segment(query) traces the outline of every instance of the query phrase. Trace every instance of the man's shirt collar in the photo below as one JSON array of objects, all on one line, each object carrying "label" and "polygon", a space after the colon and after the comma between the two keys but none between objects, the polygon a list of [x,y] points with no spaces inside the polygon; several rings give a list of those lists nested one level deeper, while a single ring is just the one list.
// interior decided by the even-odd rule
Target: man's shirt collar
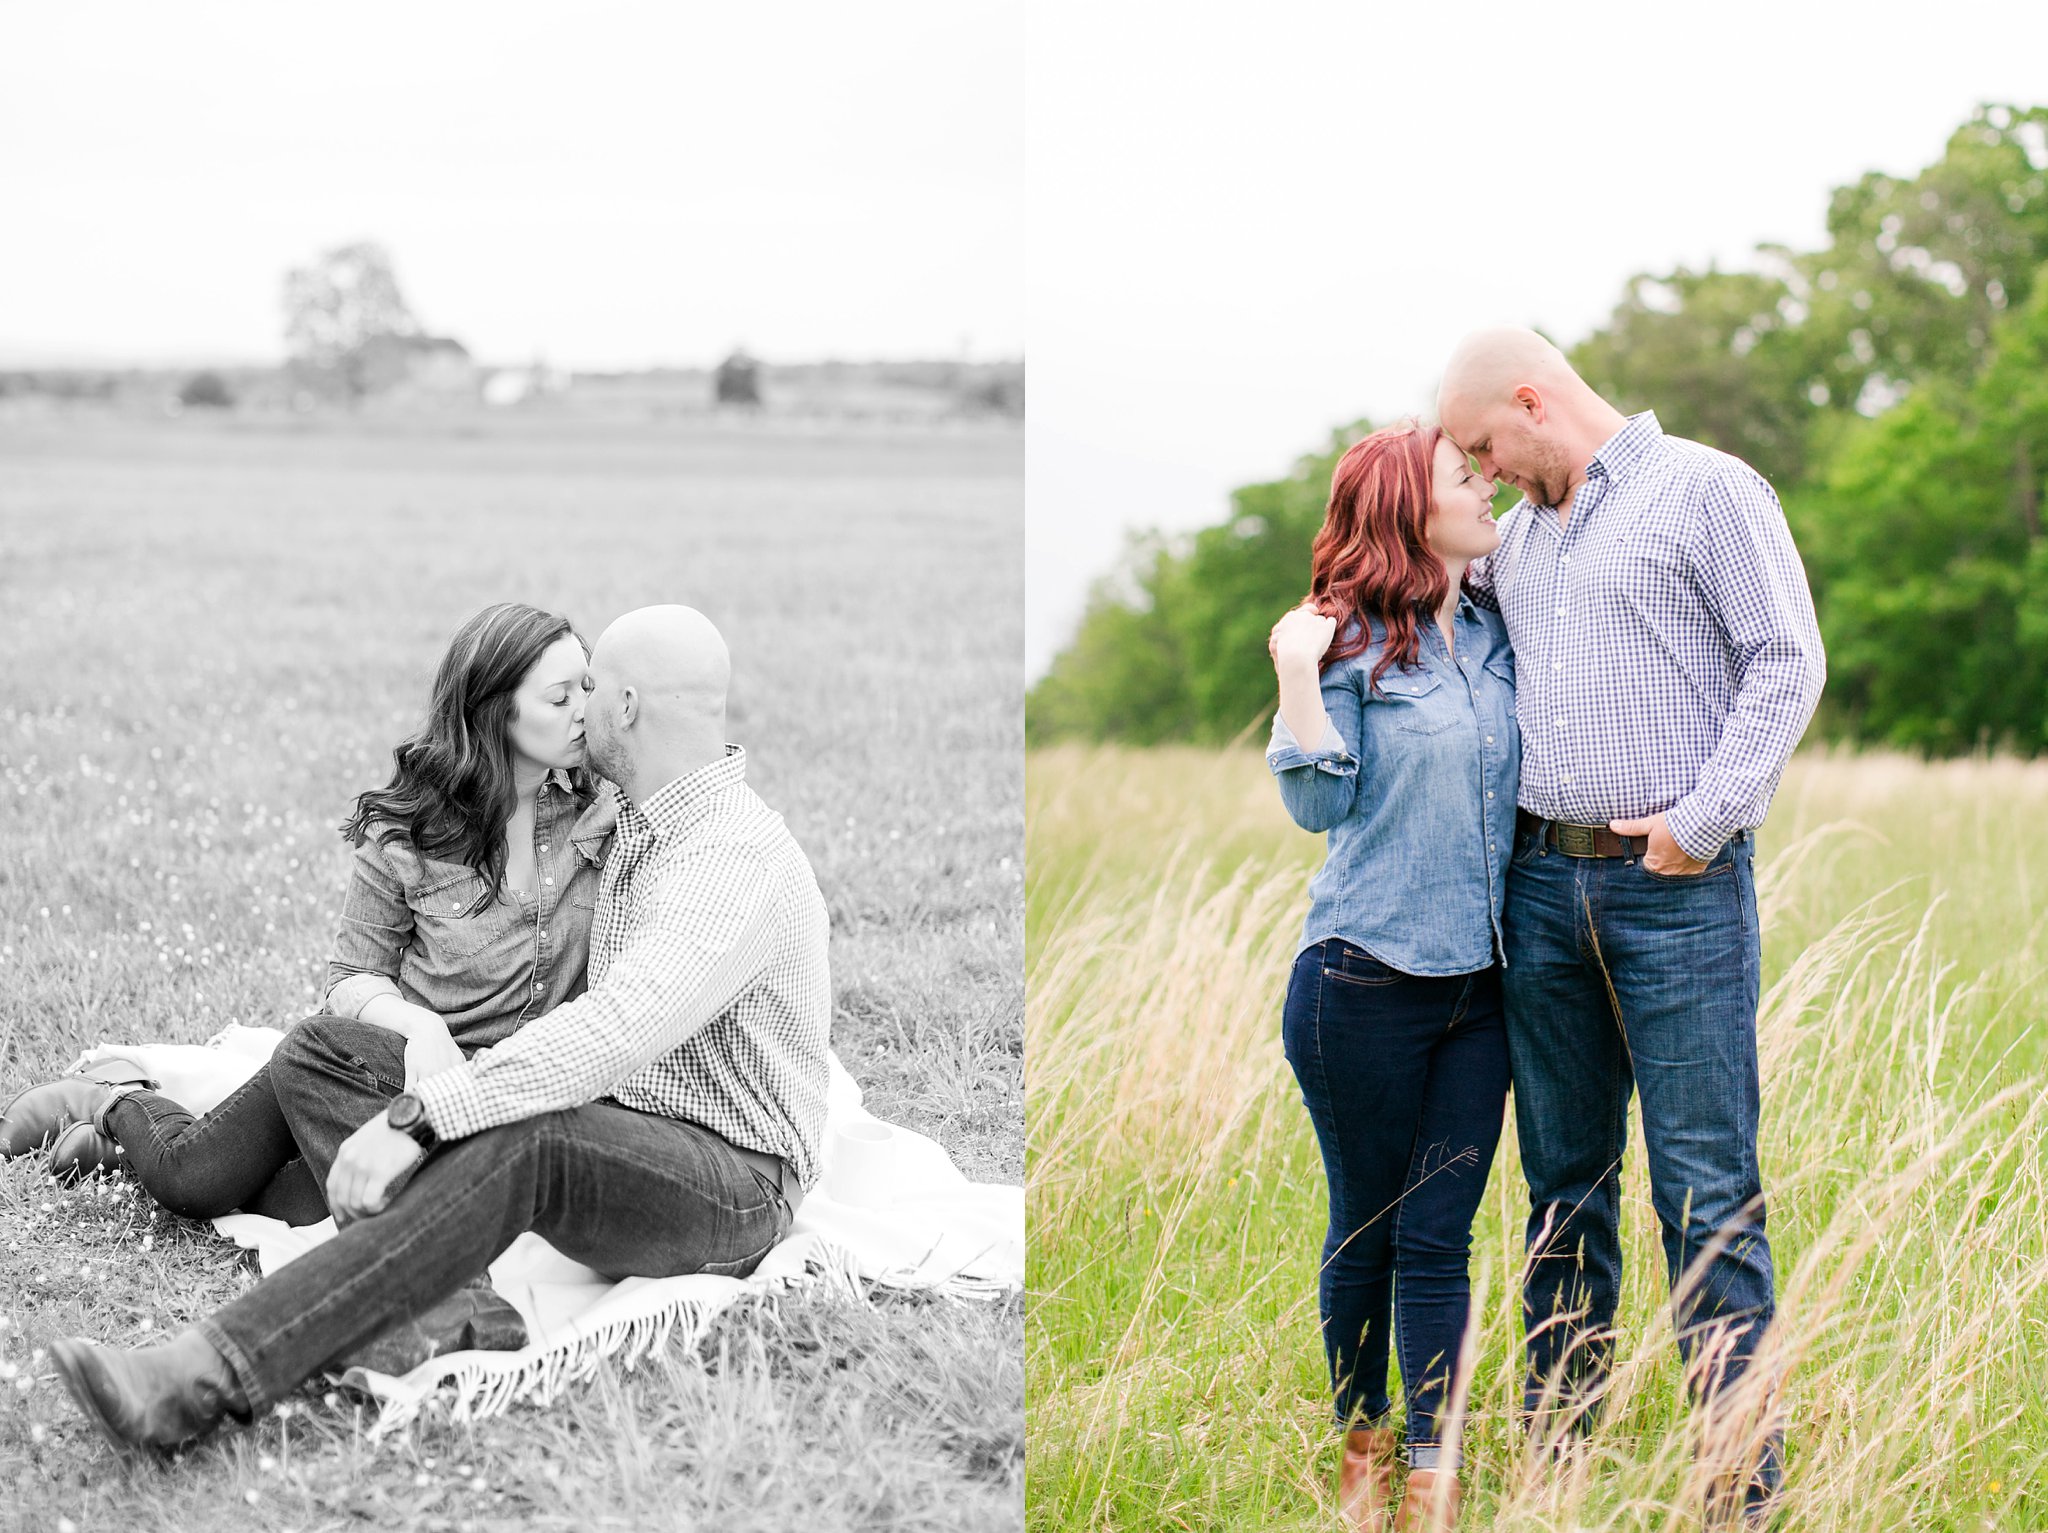
[{"label": "man's shirt collar", "polygon": [[745,781],[745,754],[742,747],[728,742],[720,759],[672,781],[638,804],[621,795],[617,829],[621,840],[635,844],[650,838],[667,838],[681,832],[709,811],[721,794]]},{"label": "man's shirt collar", "polygon": [[1637,468],[1649,460],[1661,445],[1664,435],[1653,411],[1644,411],[1628,418],[1624,425],[1595,452],[1588,474],[1591,478],[1596,470],[1611,485],[1619,483]]}]

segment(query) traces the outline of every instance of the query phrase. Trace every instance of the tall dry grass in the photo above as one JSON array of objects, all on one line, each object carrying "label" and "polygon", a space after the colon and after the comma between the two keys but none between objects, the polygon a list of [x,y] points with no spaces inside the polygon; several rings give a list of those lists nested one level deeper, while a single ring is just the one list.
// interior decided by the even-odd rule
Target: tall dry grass
[{"label": "tall dry grass", "polygon": [[[1244,752],[1060,750],[1035,753],[1028,764],[1029,1491],[1032,1528],[1329,1527],[1335,1458],[1314,1293],[1326,1193],[1313,1135],[1278,1043],[1279,1005],[1320,843],[1288,825],[1259,758]],[[1759,1026],[1764,1098],[1762,1147],[1780,1304],[1755,1387],[1782,1380],[1789,1471],[1779,1526],[1819,1530],[2031,1528],[2048,1524],[2048,1184],[2040,1013],[2048,769],[1992,759],[1933,766],[1897,758],[1814,756],[1794,763],[1765,836],[1759,874],[1767,959]],[[1590,1450],[1561,1464],[1527,1444],[1512,1418],[1521,1378],[1518,1288],[1526,1198],[1511,1124],[1475,1232],[1467,1526],[1551,1530],[1694,1527],[1706,1488],[1668,1317],[1668,1293],[1638,1142],[1625,1169],[1622,1334],[1614,1390]]]}]

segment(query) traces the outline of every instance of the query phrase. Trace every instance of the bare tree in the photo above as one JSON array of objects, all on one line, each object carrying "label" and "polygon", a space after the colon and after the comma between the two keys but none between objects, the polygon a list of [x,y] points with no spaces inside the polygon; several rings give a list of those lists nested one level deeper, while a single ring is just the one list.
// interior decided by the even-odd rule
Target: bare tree
[{"label": "bare tree", "polygon": [[399,288],[388,252],[374,242],[363,241],[331,247],[309,266],[294,269],[286,275],[283,295],[287,338],[295,368],[309,383],[340,395],[352,404],[403,376],[408,341],[422,333]]}]

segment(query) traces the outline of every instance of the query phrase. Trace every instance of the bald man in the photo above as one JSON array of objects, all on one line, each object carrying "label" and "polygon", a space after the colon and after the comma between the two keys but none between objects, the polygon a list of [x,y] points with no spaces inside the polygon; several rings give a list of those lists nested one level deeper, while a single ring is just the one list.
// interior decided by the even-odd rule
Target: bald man
[{"label": "bald man", "polygon": [[[1517,834],[1503,916],[1506,1017],[1521,1150],[1531,1194],[1525,1286],[1529,1411],[1582,1429],[1605,1386],[1620,1279],[1619,1179],[1629,1095],[1637,1093],[1669,1280],[1696,1273],[1678,1292],[1674,1315],[1695,1393],[1711,1401],[1742,1373],[1775,1309],[1757,1146],[1758,1086],[1755,1023],[1761,969],[1751,841],[1820,694],[1826,666],[1802,564],[1771,486],[1737,458],[1663,433],[1650,411],[1627,418],[1586,384],[1551,343],[1527,330],[1491,330],[1468,337],[1454,352],[1438,393],[1445,434],[1524,497],[1502,520],[1500,548],[1471,568],[1474,591],[1501,610],[1515,654],[1522,757]],[[1753,1509],[1777,1484],[1776,1441],[1753,1441]]]},{"label": "bald man", "polygon": [[[323,1177],[341,1232],[165,1345],[127,1352],[71,1340],[51,1353],[76,1403],[116,1447],[162,1450],[267,1409],[328,1362],[445,1302],[529,1229],[572,1258],[608,1275],[746,1274],[788,1230],[796,1205],[815,1178],[824,1119],[830,998],[826,910],[809,864],[781,821],[745,784],[745,753],[724,740],[729,657],[716,629],[698,612],[670,605],[627,613],[598,640],[581,709],[590,762],[619,788],[617,828],[596,899],[586,993],[392,1100],[386,1082],[403,1081],[403,1040],[389,1030],[339,1018],[313,1018],[290,1031],[271,1064],[275,1085],[308,1160]],[[353,1088],[355,1129],[339,1138],[333,1101]]]}]

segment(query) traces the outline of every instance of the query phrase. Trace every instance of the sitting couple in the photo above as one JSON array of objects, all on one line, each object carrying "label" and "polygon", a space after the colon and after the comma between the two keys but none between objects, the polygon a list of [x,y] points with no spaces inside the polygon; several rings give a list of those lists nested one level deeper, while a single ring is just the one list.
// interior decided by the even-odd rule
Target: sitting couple
[{"label": "sitting couple", "polygon": [[687,607],[649,607],[618,618],[588,655],[567,620],[518,604],[489,607],[460,629],[438,671],[425,729],[399,747],[391,785],[362,794],[343,832],[357,847],[322,1014],[292,1027],[267,1065],[212,1112],[196,1119],[128,1067],[110,1065],[22,1093],[5,1110],[5,1151],[49,1145],[61,1175],[120,1163],[168,1208],[193,1218],[242,1209],[302,1224],[333,1215],[340,1232],[168,1343],[127,1352],[77,1340],[56,1343],[51,1356],[76,1404],[117,1448],[164,1450],[267,1409],[324,1367],[409,1335],[415,1361],[455,1345],[521,1345],[523,1330],[511,1307],[480,1285],[489,1264],[527,1230],[604,1275],[747,1274],[783,1236],[817,1170],[825,1114],[830,998],[825,907],[809,864],[780,819],[747,787],[745,753],[724,739],[729,656],[713,625]]},{"label": "sitting couple", "polygon": [[[1825,663],[1803,568],[1771,487],[1738,459],[1662,433],[1653,413],[1624,418],[1535,333],[1492,330],[1461,343],[1440,384],[1440,428],[1407,423],[1373,433],[1341,458],[1314,553],[1310,597],[1272,629],[1280,702],[1268,759],[1291,817],[1329,839],[1285,1001],[1282,1039],[1320,1142],[1330,1192],[1319,1301],[1343,1449],[1338,1499],[1350,1526],[1375,1527],[1391,1495],[1396,1441],[1387,1385],[1391,1322],[1405,1394],[1408,1476],[1396,1527],[1441,1530],[1456,1520],[1471,1226],[1494,1155],[1511,1078],[1529,1202],[1523,1287],[1527,1426],[1550,1449],[1590,1427],[1611,1367],[1621,1268],[1619,1192],[1628,1100],[1636,1092],[1687,1383],[1706,1420],[1710,1517],[1762,1516],[1778,1488],[1782,1448],[1767,1389],[1730,1397],[1773,1315],[1774,1288],[1759,1164],[1755,1021],[1761,971],[1752,838],[1820,694]],[[1524,498],[1496,524],[1490,479],[1514,485]]]}]

